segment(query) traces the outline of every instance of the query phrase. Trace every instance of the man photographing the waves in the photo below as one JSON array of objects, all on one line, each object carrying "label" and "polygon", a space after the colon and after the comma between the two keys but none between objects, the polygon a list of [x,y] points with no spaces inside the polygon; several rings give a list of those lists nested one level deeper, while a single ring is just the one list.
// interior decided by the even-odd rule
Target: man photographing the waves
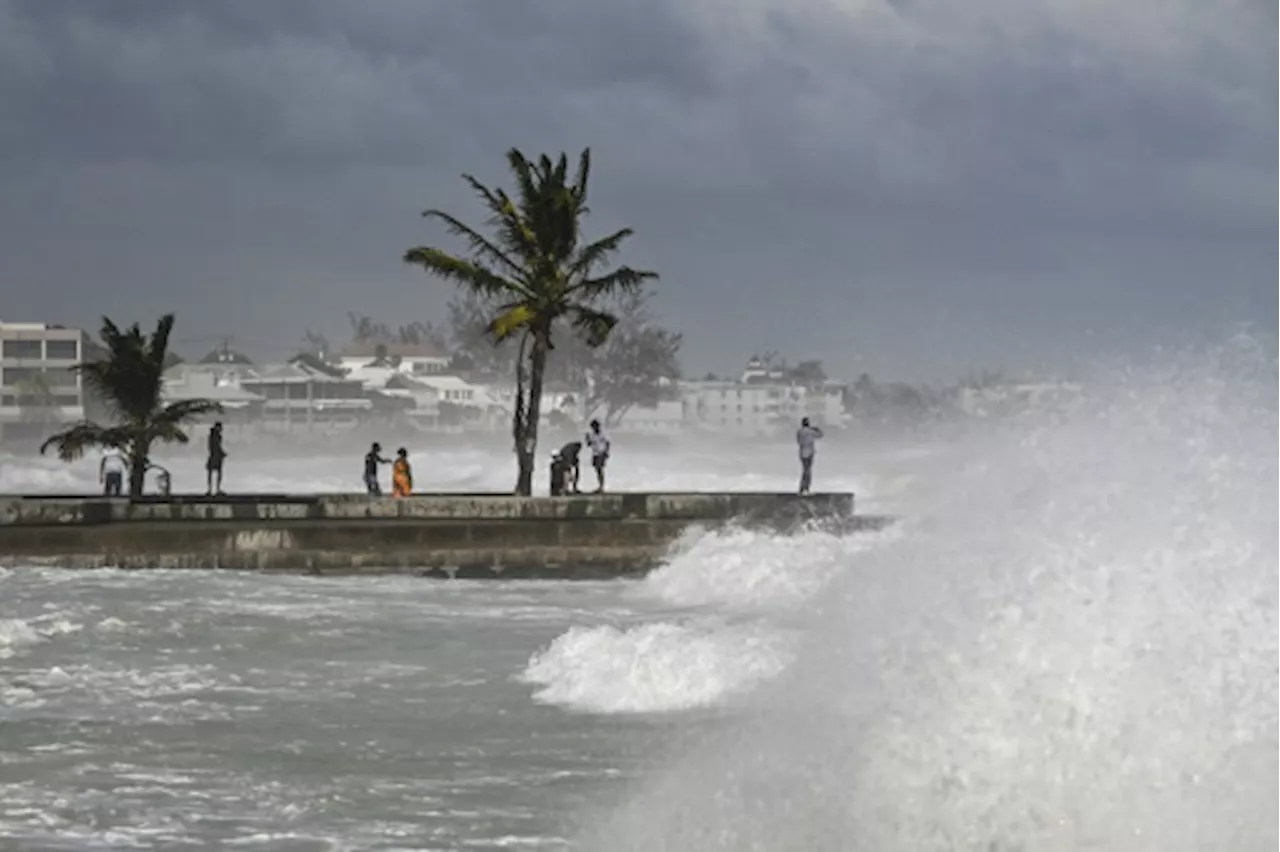
[{"label": "man photographing the waves", "polygon": [[804,417],[796,436],[802,470],[798,494],[803,495],[810,493],[812,474],[812,468],[816,447],[816,440],[824,437],[821,429],[811,426],[809,418]]}]

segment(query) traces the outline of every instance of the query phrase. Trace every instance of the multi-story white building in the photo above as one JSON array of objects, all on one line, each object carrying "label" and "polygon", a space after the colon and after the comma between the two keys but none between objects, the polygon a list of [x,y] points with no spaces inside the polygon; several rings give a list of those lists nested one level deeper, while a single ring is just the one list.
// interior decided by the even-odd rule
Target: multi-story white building
[{"label": "multi-story white building", "polygon": [[85,359],[89,336],[79,329],[36,323],[0,323],[0,439],[31,439],[46,437],[52,424],[76,421],[85,418],[84,397],[81,375],[72,368]]},{"label": "multi-story white building", "polygon": [[740,381],[717,380],[687,381],[681,383],[684,419],[687,426],[731,434],[758,436],[776,434],[794,429],[802,417],[809,417],[815,424],[830,428],[843,425],[847,419],[843,404],[843,389],[838,383],[803,384],[787,380],[781,372],[768,370],[752,360]]}]

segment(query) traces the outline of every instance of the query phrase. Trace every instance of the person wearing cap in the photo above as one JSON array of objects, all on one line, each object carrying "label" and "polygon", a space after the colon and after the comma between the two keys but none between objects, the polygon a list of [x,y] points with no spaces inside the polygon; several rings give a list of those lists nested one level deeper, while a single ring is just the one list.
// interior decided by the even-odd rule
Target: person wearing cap
[{"label": "person wearing cap", "polygon": [[571,441],[552,454],[552,462],[550,472],[551,496],[557,496],[579,493],[578,483],[579,479],[579,457],[582,446],[582,441]]}]

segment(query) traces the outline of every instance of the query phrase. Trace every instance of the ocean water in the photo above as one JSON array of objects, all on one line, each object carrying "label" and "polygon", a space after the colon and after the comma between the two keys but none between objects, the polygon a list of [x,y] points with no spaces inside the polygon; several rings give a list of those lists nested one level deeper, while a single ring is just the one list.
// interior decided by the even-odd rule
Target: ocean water
[{"label": "ocean water", "polygon": [[[785,537],[742,531],[685,535],[662,568],[640,581],[608,583],[450,583],[406,579],[275,577],[197,572],[62,572],[17,568],[0,574],[0,849],[514,850],[1108,850],[1274,849],[1277,844],[1277,375],[1274,351],[1240,339],[1210,352],[1164,355],[1144,365],[1095,370],[1074,407],[976,424],[943,424],[930,436],[826,443],[817,470],[824,487],[856,489],[861,505],[903,516],[891,530],[842,538],[819,532]],[[615,487],[792,488],[796,470],[789,446],[629,452],[621,445]],[[350,490],[349,459],[300,454],[227,470],[232,488]],[[510,459],[456,451],[422,452],[418,475],[448,488],[507,487]],[[74,490],[92,482],[92,468],[0,456],[0,489]],[[172,464],[178,483],[199,473],[192,460]]]}]

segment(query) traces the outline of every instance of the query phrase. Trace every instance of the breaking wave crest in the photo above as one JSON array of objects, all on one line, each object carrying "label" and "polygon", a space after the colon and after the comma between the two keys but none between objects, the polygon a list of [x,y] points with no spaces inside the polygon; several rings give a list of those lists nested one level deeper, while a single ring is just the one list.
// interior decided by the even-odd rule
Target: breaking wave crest
[{"label": "breaking wave crest", "polygon": [[1215,352],[1165,356],[1160,364],[1098,372],[1075,410],[1048,412],[952,436],[950,451],[938,455],[930,488],[914,495],[911,533],[857,556],[858,569],[840,572],[810,601],[791,667],[751,694],[717,737],[692,741],[682,757],[590,820],[581,848],[625,850],[909,850],[1175,852],[1209,849],[1260,850],[1277,846],[1277,374],[1274,350],[1241,338]]},{"label": "breaking wave crest", "polygon": [[680,624],[660,622],[623,629],[612,626],[574,627],[532,658],[522,678],[541,687],[533,696],[538,701],[596,713],[647,713],[706,708],[781,672],[790,660],[788,643],[779,635],[745,626]]}]

